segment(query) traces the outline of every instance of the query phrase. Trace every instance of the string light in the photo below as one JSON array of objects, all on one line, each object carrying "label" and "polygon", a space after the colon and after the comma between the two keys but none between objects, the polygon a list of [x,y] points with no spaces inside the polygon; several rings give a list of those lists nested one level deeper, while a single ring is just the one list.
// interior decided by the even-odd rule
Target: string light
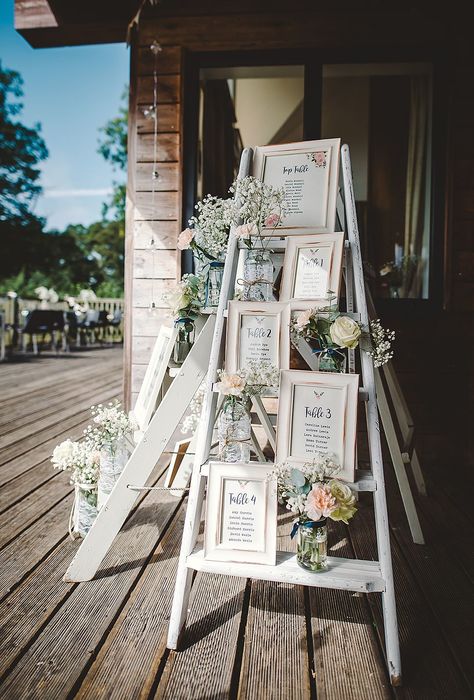
[{"label": "string light", "polygon": [[[160,181],[160,176],[157,167],[157,143],[158,125],[157,120],[158,116],[157,103],[158,84],[157,61],[158,54],[162,51],[162,47],[155,39],[149,47],[154,56],[153,79],[153,105],[143,108],[143,114],[147,120],[153,120],[154,127],[153,132],[153,165],[151,173],[151,226],[153,230],[153,219],[155,212],[155,198],[156,184]],[[155,264],[156,242],[153,232],[149,244],[149,249],[151,250],[152,266],[151,295],[151,300],[148,309],[149,314],[156,317],[158,309],[155,299]]]}]

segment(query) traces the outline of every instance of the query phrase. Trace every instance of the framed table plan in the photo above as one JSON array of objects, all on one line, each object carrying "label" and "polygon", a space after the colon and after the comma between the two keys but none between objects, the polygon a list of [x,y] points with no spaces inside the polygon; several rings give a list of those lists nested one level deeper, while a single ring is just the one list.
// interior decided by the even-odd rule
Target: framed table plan
[{"label": "framed table plan", "polygon": [[332,291],[338,301],[340,286],[344,238],[344,232],[325,234],[313,234],[288,238],[283,267],[282,281],[280,291],[280,301],[287,301],[292,299],[313,301],[320,300],[328,301],[328,292]]},{"label": "framed table plan", "polygon": [[290,309],[288,303],[274,302],[268,302],[262,303],[252,302],[230,301],[228,307],[227,331],[226,344],[226,370],[231,373],[248,365],[249,361],[269,361],[281,369],[287,369],[289,365],[290,344],[289,333]]},{"label": "framed table plan", "polygon": [[212,462],[209,465],[204,542],[204,555],[207,559],[219,561],[258,563],[270,565],[274,565],[276,561],[277,497],[276,480],[268,478],[273,468],[273,464],[263,463],[242,464],[238,463]]},{"label": "framed table plan", "polygon": [[286,462],[295,466],[311,461],[317,454],[332,454],[343,468],[337,477],[350,482],[354,481],[356,445],[357,412],[359,375],[295,370],[286,370],[281,372],[279,408],[277,422],[276,462],[281,463]]},{"label": "framed table plan", "polygon": [[325,139],[327,140],[310,141],[279,145],[256,147],[253,163],[253,175],[268,184],[277,188],[284,187],[288,208],[288,213],[280,227],[267,233],[274,235],[280,234],[285,236],[305,233],[308,229],[316,232],[327,233],[334,231],[336,216],[336,203],[338,190],[340,139]]}]

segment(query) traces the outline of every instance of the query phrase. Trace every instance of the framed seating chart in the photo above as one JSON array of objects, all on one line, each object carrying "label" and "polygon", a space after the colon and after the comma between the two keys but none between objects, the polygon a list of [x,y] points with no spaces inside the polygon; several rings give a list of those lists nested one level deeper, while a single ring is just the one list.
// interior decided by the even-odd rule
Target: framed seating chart
[{"label": "framed seating chart", "polygon": [[274,565],[276,560],[277,503],[276,481],[268,478],[273,468],[273,464],[259,463],[245,464],[221,462],[211,462],[209,466],[204,543],[204,556],[211,560],[256,563]]},{"label": "framed seating chart", "polygon": [[276,461],[280,463],[285,462],[296,465],[311,461],[318,454],[333,454],[343,470],[337,476],[349,482],[354,482],[359,375],[296,370],[287,370],[281,372],[279,409],[277,423]]},{"label": "framed seating chart", "polygon": [[265,303],[230,301],[228,306],[226,353],[226,371],[233,372],[244,367],[251,361],[269,361],[281,369],[289,368],[290,343],[289,334],[290,310],[288,304],[277,302],[263,302]]},{"label": "framed seating chart", "polygon": [[321,233],[329,233],[334,231],[336,218],[336,203],[338,188],[340,139],[328,139],[288,144],[256,147],[252,174],[269,185],[279,188],[284,187],[289,210],[281,228],[276,231],[272,230],[272,234],[292,235],[305,233],[308,229]]},{"label": "framed seating chart", "polygon": [[339,298],[344,236],[344,232],[325,234],[313,234],[288,238],[284,260],[282,280],[280,291],[280,301],[297,300],[327,300],[329,290],[333,292],[335,297]]}]

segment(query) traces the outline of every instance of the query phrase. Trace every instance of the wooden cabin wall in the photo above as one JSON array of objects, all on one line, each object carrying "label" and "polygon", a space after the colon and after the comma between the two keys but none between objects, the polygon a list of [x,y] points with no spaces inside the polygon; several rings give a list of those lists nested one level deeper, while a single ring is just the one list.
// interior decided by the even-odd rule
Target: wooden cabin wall
[{"label": "wooden cabin wall", "polygon": [[[182,52],[180,47],[165,46],[157,58],[158,80],[157,98],[158,102],[158,131],[156,148],[158,179],[155,183],[154,202],[152,192],[152,179],[154,152],[154,121],[145,118],[143,108],[153,105],[153,78],[154,58],[149,46],[151,42],[143,44],[139,41],[132,46],[129,133],[129,149],[126,250],[126,283],[125,290],[127,313],[125,333],[125,399],[128,405],[133,405],[140,387],[156,336],[163,321],[170,316],[162,297],[180,277],[180,256],[176,248],[177,235],[181,229],[181,174],[182,170],[181,155],[182,132],[181,123],[181,76]],[[151,300],[158,306],[156,313],[149,312]],[[155,242],[155,254],[150,248],[152,237]]]},{"label": "wooden cabin wall", "polygon": [[[254,11],[254,4],[191,3],[183,1],[150,8],[142,16],[131,53],[136,64],[135,88],[137,98],[132,106],[131,137],[137,143],[130,156],[131,180],[129,198],[133,211],[127,232],[128,308],[132,310],[126,371],[132,369],[126,384],[130,396],[136,397],[156,331],[162,320],[162,314],[151,320],[146,308],[151,298],[150,252],[145,249],[152,230],[157,235],[160,247],[155,273],[156,289],[164,290],[181,275],[175,247],[181,219],[182,128],[181,101],[183,54],[194,51],[242,51],[317,48],[323,61],[384,60],[428,60],[435,56],[445,75],[446,92],[434,108],[446,111],[447,124],[440,136],[447,162],[434,171],[445,183],[445,209],[435,253],[443,275],[437,282],[440,293],[438,307],[428,313],[405,314],[402,302],[386,315],[386,321],[400,333],[397,353],[402,382],[415,405],[415,419],[421,424],[435,421],[437,435],[426,437],[426,449],[441,462],[450,456],[453,449],[464,460],[466,436],[471,434],[466,422],[472,403],[471,361],[462,362],[462,352],[448,352],[445,338],[460,337],[467,354],[471,354],[473,336],[469,314],[474,308],[474,136],[472,128],[474,105],[474,63],[467,23],[456,13],[416,10],[412,2],[407,12],[385,8],[377,12],[361,3],[347,5],[347,9],[315,10],[313,3],[294,3],[289,13],[286,3],[277,3],[271,12]],[[164,48],[159,57],[159,167],[164,175],[153,219],[151,209],[150,185],[152,150],[152,123],[144,120],[139,107],[152,101],[152,57],[148,47],[156,38]],[[436,412],[440,367],[443,387],[453,387],[447,392],[454,408],[449,419]],[[461,367],[468,374],[466,381],[458,379]]]}]

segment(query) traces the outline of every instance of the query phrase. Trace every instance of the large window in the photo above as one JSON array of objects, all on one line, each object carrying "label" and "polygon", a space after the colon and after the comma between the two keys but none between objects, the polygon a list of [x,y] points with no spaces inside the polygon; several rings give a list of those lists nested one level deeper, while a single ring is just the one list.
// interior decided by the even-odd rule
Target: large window
[{"label": "large window", "polygon": [[341,136],[350,146],[362,247],[378,298],[393,298],[426,299],[429,295],[430,274],[431,186],[431,122],[432,86],[431,67],[423,63],[373,64],[333,64],[323,66],[322,97],[322,137]]}]

